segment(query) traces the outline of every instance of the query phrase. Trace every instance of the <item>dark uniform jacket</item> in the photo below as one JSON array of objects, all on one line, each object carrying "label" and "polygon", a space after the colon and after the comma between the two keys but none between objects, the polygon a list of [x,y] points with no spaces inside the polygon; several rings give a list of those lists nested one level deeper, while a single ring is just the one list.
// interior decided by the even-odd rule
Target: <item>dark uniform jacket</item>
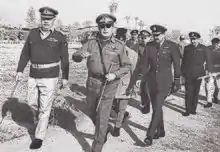
[{"label": "dark uniform jacket", "polygon": [[100,83],[99,82],[94,80],[95,79],[102,80],[107,73],[104,71],[109,71],[110,65],[113,64],[112,68],[110,72],[116,74],[116,79],[121,80],[119,79],[130,71],[131,65],[130,61],[127,55],[126,56],[126,51],[125,44],[119,40],[113,37],[112,37],[102,49],[103,59],[104,63],[104,67],[101,58],[99,44],[97,43],[101,43],[98,38],[96,39],[89,40],[88,42],[84,44],[82,49],[73,54],[72,59],[77,62],[81,62],[82,58],[82,53],[83,53],[87,52],[91,54],[88,58],[87,60],[88,76],[87,85],[87,89],[91,90],[89,88],[94,89],[99,89],[100,85],[96,83]]},{"label": "dark uniform jacket", "polygon": [[139,47],[139,45],[138,41],[134,42],[135,41],[131,39],[127,41],[126,40],[126,45],[131,49],[138,53]]},{"label": "dark uniform jacket", "polygon": [[205,74],[205,69],[204,64],[206,61],[207,66],[207,70],[210,72],[212,72],[212,65],[210,52],[208,48],[202,44],[200,44],[196,47],[195,47],[191,44],[190,44],[185,47],[184,52],[181,69],[182,69],[182,73],[185,78],[189,77],[191,78],[195,78],[206,75]]},{"label": "dark uniform jacket", "polygon": [[[166,39],[160,47],[155,41],[147,43],[144,53],[141,59],[140,63],[136,69],[138,72],[136,73],[141,73],[144,77],[147,73],[147,80],[149,87],[150,91],[170,91],[171,88],[173,83],[172,69],[172,62],[174,66],[174,78],[179,78],[181,74],[180,65],[180,57],[178,45]],[[150,69],[146,68],[150,66]]]},{"label": "dark uniform jacket", "polygon": [[[40,28],[36,28],[31,30],[29,34],[25,44],[22,50],[20,58],[17,69],[17,72],[23,72],[23,71],[29,60],[33,64],[47,64],[59,62],[61,59],[61,63],[62,75],[63,79],[68,79],[69,69],[68,48],[68,44],[65,37],[62,33],[55,30],[46,38],[42,40],[40,36]],[[59,69],[60,69],[59,65],[50,68],[40,69],[30,68],[30,76],[34,78],[50,78],[59,77]]]},{"label": "dark uniform jacket", "polygon": [[[215,72],[220,72],[220,49],[216,49],[212,46],[209,46],[208,49],[210,50],[212,62],[213,68],[212,66],[212,71]],[[207,69],[207,65],[206,63],[206,67]]]}]

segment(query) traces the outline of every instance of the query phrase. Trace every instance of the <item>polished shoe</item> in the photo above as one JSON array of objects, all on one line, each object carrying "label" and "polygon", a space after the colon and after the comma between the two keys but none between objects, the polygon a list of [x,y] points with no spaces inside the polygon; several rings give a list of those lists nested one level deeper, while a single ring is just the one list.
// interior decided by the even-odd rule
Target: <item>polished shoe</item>
[{"label": "polished shoe", "polygon": [[206,103],[208,104],[204,105],[204,108],[207,108],[212,107],[212,103]]},{"label": "polished shoe", "polygon": [[34,139],[31,144],[30,147],[30,149],[37,149],[41,148],[43,140],[39,139]]},{"label": "polished shoe", "polygon": [[185,116],[189,116],[190,114],[191,113],[185,112],[181,115]]},{"label": "polished shoe", "polygon": [[130,113],[126,111],[124,115],[124,117],[122,123],[124,123],[126,119],[129,119],[130,117]]},{"label": "polished shoe", "polygon": [[150,111],[150,106],[146,106],[146,105],[142,107],[141,108],[141,113],[144,114],[148,114]]},{"label": "polished shoe", "polygon": [[156,132],[153,138],[154,139],[159,139],[161,137],[165,137],[165,131],[159,131],[161,132]]},{"label": "polished shoe", "polygon": [[153,141],[151,137],[146,137],[144,140],[145,145],[147,146],[151,146],[153,143]]},{"label": "polished shoe", "polygon": [[115,137],[121,136],[120,135],[120,128],[114,127],[114,130],[112,136]]}]

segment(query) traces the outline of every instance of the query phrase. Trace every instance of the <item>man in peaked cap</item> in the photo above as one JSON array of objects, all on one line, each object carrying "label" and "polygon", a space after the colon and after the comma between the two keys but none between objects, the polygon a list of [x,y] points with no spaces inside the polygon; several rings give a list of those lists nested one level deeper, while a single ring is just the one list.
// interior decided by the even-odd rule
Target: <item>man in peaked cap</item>
[{"label": "man in peaked cap", "polygon": [[[165,136],[165,133],[163,117],[163,112],[162,108],[165,100],[167,96],[171,93],[171,89],[174,88],[173,92],[176,92],[180,87],[180,76],[181,72],[180,67],[180,61],[179,48],[175,43],[165,39],[165,33],[167,29],[160,25],[153,25],[149,28],[152,30],[152,34],[154,39],[152,42],[147,43],[144,53],[140,60],[140,64],[138,64],[133,76],[131,85],[129,86],[127,91],[129,92],[132,87],[137,79],[138,75],[147,76],[147,80],[149,88],[149,92],[152,106],[153,110],[152,118],[149,126],[145,140],[146,146],[152,145],[153,139],[157,139]],[[174,78],[173,80],[172,67],[172,63],[174,66]],[[151,68],[145,68],[149,66]]]},{"label": "man in peaked cap", "polygon": [[[205,85],[207,100],[207,104],[203,106],[205,107],[203,108],[207,108],[212,107],[212,102],[217,103],[220,98],[219,89],[220,91],[220,76],[218,73],[220,72],[220,59],[219,61],[220,55],[220,39],[218,38],[213,38],[211,41],[212,45],[208,46],[208,48],[211,54],[212,62],[212,70],[213,74],[218,74],[214,77],[214,82],[212,82],[211,83],[210,78],[206,81],[205,80]],[[207,63],[205,66],[207,71]]]},{"label": "man in peaked cap", "polygon": [[[140,89],[139,87],[140,91],[141,101],[140,108],[142,113],[145,114],[149,113],[150,111],[150,100],[147,81],[147,76],[143,76],[140,85]],[[140,58],[143,56],[146,44],[151,41],[151,34],[150,32],[146,30],[142,30],[141,32],[140,30],[141,39],[143,39],[139,42],[138,61],[140,61]]]},{"label": "man in peaked cap", "polygon": [[114,26],[116,19],[115,17],[109,14],[101,14],[95,19],[98,25],[99,33],[97,37],[88,41],[83,45],[82,49],[78,51],[73,54],[72,59],[76,62],[81,62],[82,60],[87,58],[88,77],[87,80],[87,101],[89,116],[92,120],[96,128],[95,131],[95,138],[92,145],[92,152],[101,152],[104,144],[107,140],[107,136],[109,131],[108,126],[108,122],[110,115],[114,98],[116,94],[117,88],[120,82],[120,78],[129,72],[131,64],[129,59],[126,53],[126,48],[123,42],[117,39],[113,36]]},{"label": "man in peaked cap", "polygon": [[131,39],[126,42],[126,45],[131,49],[137,52],[138,52],[138,44],[139,46],[138,37],[138,32],[139,34],[138,30],[133,30],[129,33],[131,34]]},{"label": "man in peaked cap", "polygon": [[184,115],[182,116],[188,116],[191,114],[195,115],[196,113],[197,106],[198,102],[198,97],[200,89],[201,82],[202,80],[197,78],[203,76],[207,75],[206,74],[204,66],[205,62],[207,65],[207,73],[210,75],[212,71],[212,67],[211,56],[209,49],[204,45],[200,43],[200,39],[201,37],[199,33],[195,32],[190,32],[189,35],[190,41],[191,39],[191,44],[187,45],[184,49],[184,53],[183,56],[181,70],[182,68],[182,74],[185,79],[185,90],[186,88],[185,100],[186,112],[182,114]]},{"label": "man in peaked cap", "polygon": [[35,132],[35,138],[30,145],[30,149],[36,149],[40,148],[45,137],[52,105],[54,97],[54,93],[56,89],[61,65],[62,75],[62,84],[64,87],[67,86],[68,81],[69,69],[68,48],[68,44],[64,35],[54,29],[55,18],[58,13],[57,11],[49,7],[43,7],[39,9],[41,16],[41,24],[39,28],[35,28],[31,30],[29,34],[25,44],[22,50],[18,64],[17,70],[16,81],[20,81],[22,76],[23,71],[29,61],[31,62],[30,71],[28,82],[28,104],[32,109],[33,114],[39,119],[34,122],[37,124]]}]

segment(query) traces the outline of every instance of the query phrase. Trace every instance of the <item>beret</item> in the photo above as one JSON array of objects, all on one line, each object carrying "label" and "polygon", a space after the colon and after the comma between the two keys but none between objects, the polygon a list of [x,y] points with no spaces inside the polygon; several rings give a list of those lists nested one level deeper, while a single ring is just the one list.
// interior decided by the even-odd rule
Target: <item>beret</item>
[{"label": "beret", "polygon": [[151,33],[150,32],[146,30],[143,30],[139,32],[141,33],[139,34],[147,36],[151,35]]},{"label": "beret", "polygon": [[100,14],[96,19],[96,23],[99,24],[97,23],[105,22],[106,18],[108,18],[112,20],[112,22],[116,22],[116,20],[117,20],[115,16],[112,15],[107,13],[102,13],[104,14]]},{"label": "beret", "polygon": [[189,34],[189,38],[192,39],[198,39],[202,36],[197,32],[190,32]]},{"label": "beret", "polygon": [[163,34],[168,30],[163,26],[161,25],[155,25],[157,24],[150,26],[150,28],[152,32],[152,34],[156,35]]}]

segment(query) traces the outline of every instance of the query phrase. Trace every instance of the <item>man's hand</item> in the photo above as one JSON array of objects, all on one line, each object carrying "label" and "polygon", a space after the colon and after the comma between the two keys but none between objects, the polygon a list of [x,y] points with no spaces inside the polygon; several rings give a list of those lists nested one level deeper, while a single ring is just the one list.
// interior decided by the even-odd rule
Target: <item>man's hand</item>
[{"label": "man's hand", "polygon": [[90,56],[91,54],[88,52],[84,52],[81,54],[83,59],[84,59]]},{"label": "man's hand", "polygon": [[60,88],[64,88],[68,87],[68,80],[64,79],[62,79],[62,87]]},{"label": "man's hand", "polygon": [[17,72],[16,76],[15,80],[16,78],[16,81],[21,81],[23,73],[22,75],[22,72]]},{"label": "man's hand", "polygon": [[108,74],[104,77],[108,80],[106,81],[111,81],[115,80],[116,76],[114,73],[110,73]]},{"label": "man's hand", "polygon": [[137,80],[136,82],[136,86],[139,88],[140,88],[141,80]]}]

